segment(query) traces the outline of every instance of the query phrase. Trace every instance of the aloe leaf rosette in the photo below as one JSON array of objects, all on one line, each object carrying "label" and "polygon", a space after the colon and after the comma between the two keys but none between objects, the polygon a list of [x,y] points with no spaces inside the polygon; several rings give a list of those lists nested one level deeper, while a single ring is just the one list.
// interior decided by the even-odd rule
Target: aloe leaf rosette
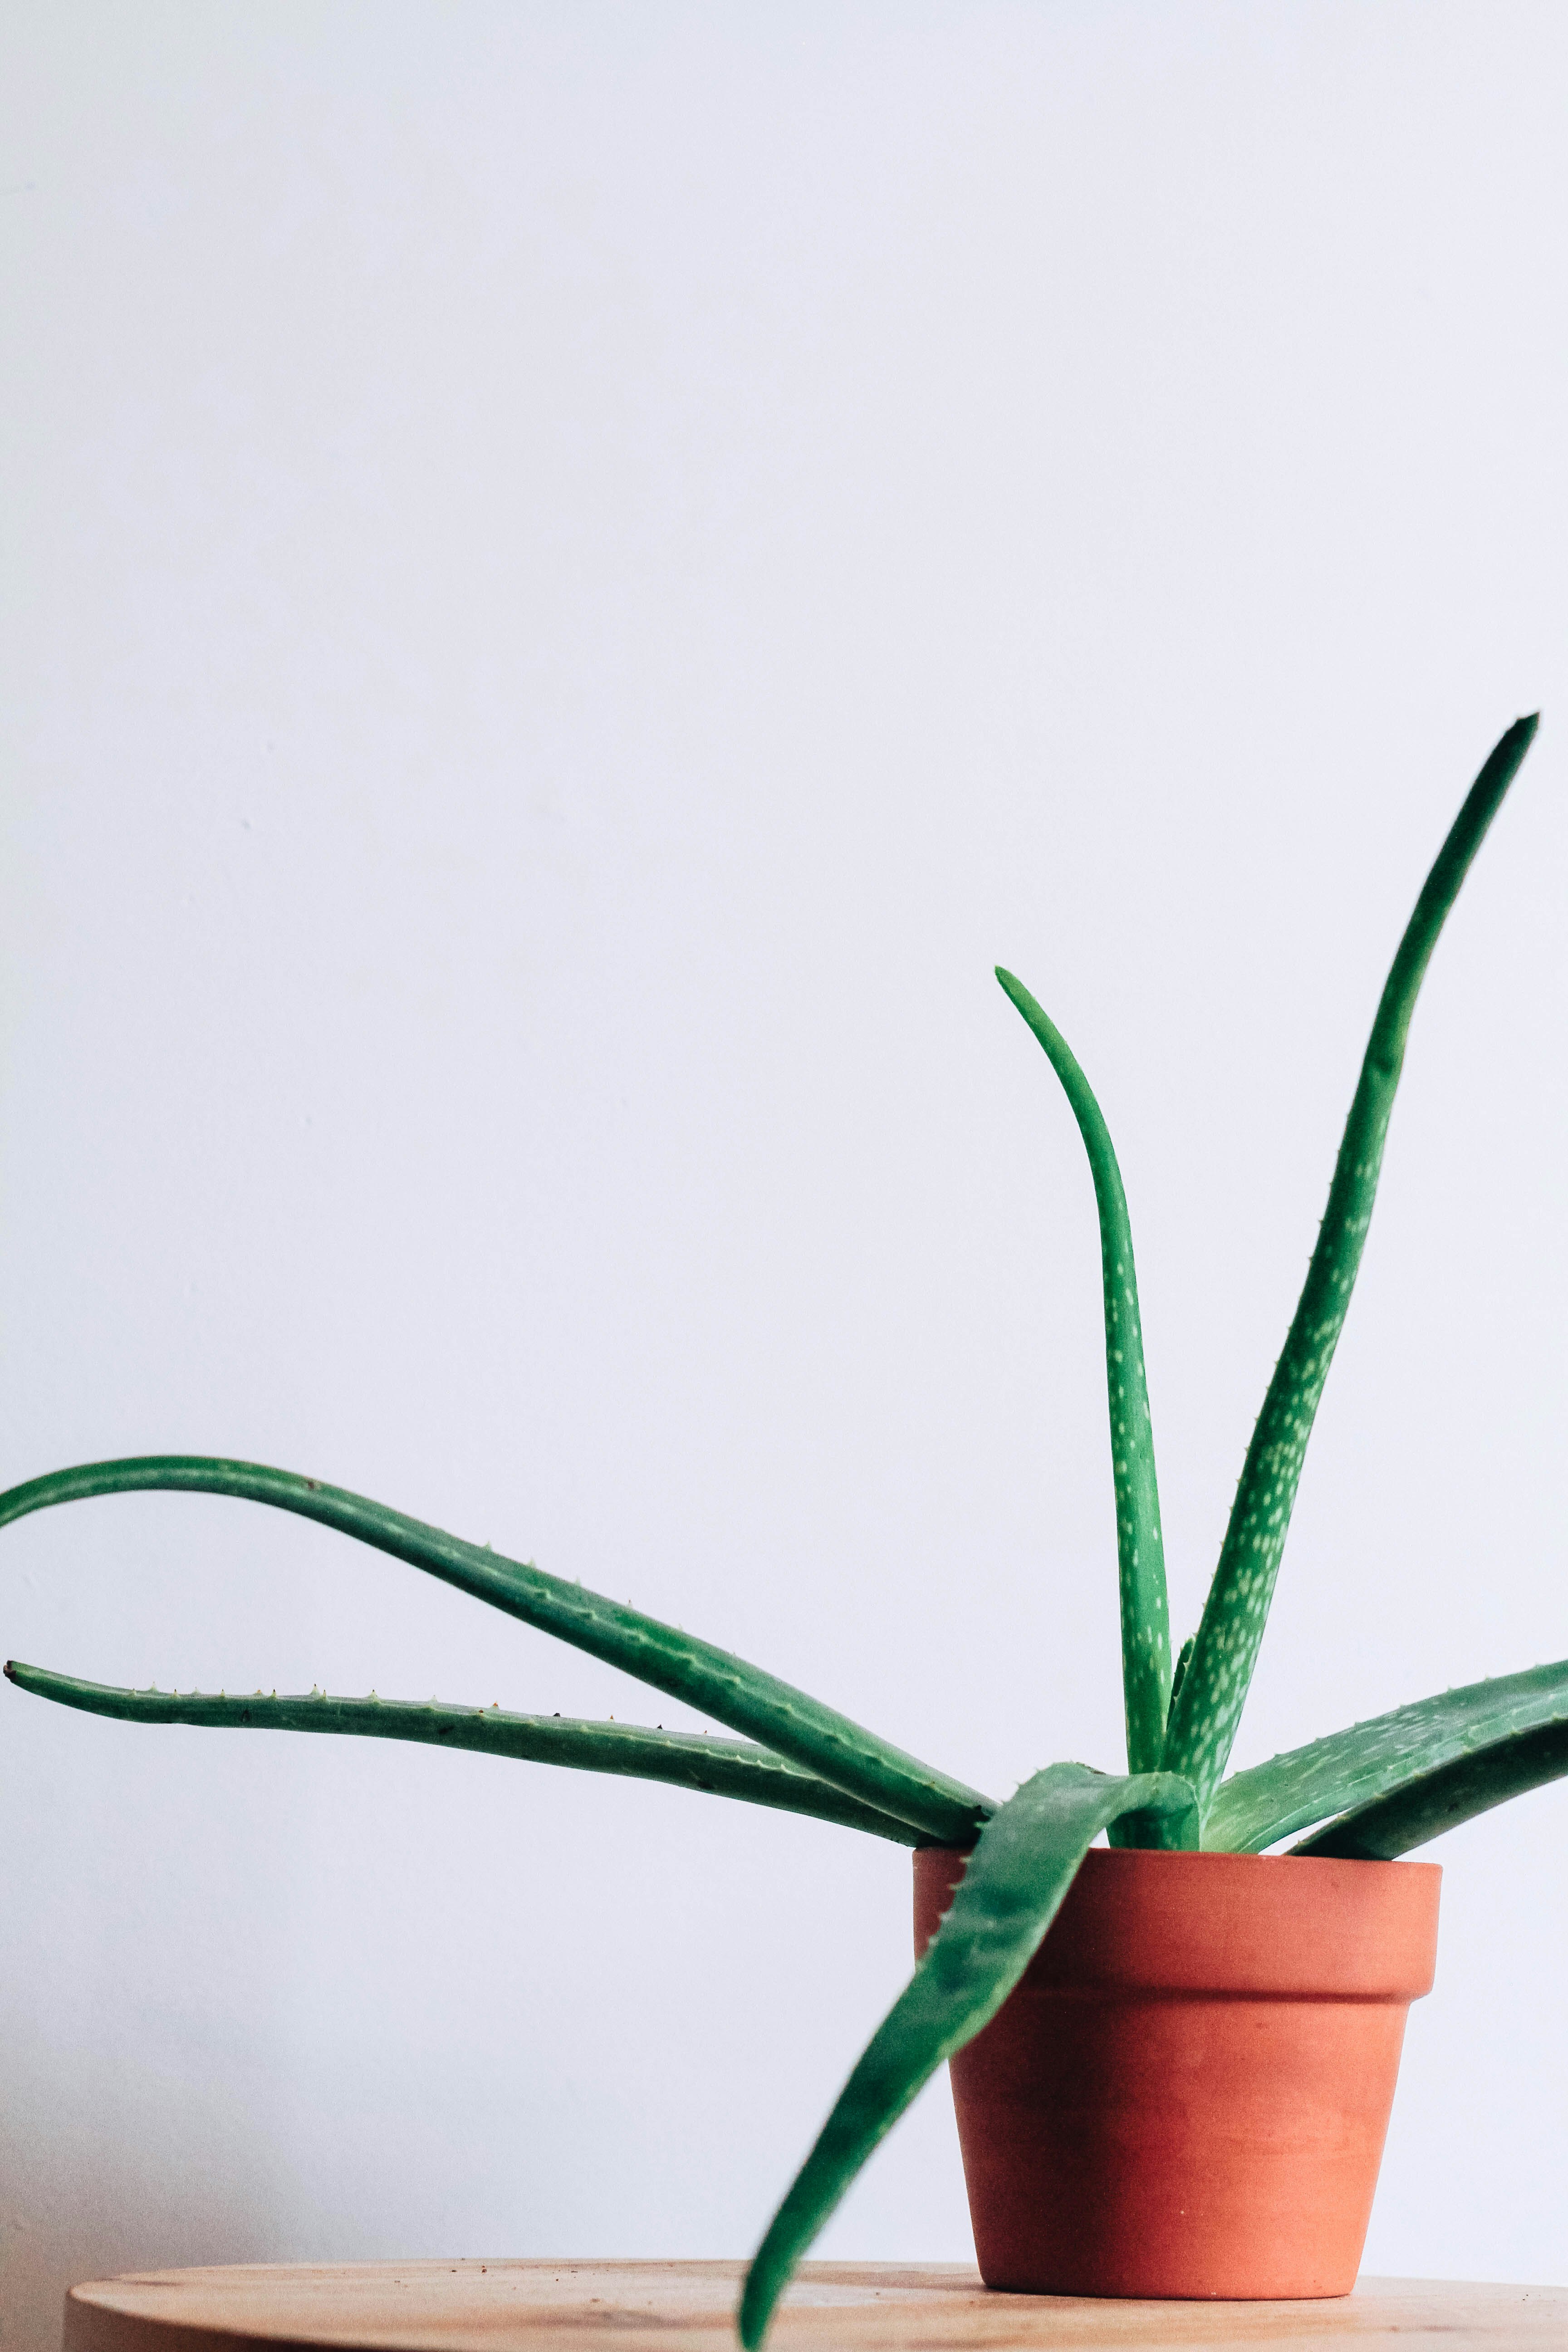
[{"label": "aloe leaf rosette", "polygon": [[968,1852],[966,1874],[911,1980],[867,2047],[756,2252],[740,2311],[745,2345],[758,2346],[791,2273],[856,2174],[933,2072],[986,2025],[1026,1970],[1096,1836],[1121,1845],[1258,1853],[1295,1837],[1295,1853],[1391,1860],[1505,1801],[1568,1774],[1568,1659],[1432,1696],[1225,1777],[1275,1588],[1306,1449],[1362,1260],[1415,1004],[1439,933],[1536,730],[1533,717],[1510,727],[1485,762],[1422,888],[1379,1002],[1305,1284],[1248,1447],[1202,1620],[1172,1664],[1163,1540],[1130,1212],[1107,1121],[1083,1070],[1044,1007],[1008,970],[996,976],[1047,1058],[1075,1118],[1092,1179],[1099,1223],[1128,1771],[1115,1777],[1076,1763],[1051,1764],[1003,1805],[784,1680],[664,1621],[319,1479],[237,1460],[171,1454],[90,1464],[38,1477],[0,1495],[0,1527],[47,1507],[156,1490],[223,1496],[296,1514],[365,1544],[625,1673],[740,1738],[464,1706],[333,1696],[131,1690],[12,1661],[5,1672],[22,1691],[79,1710],[142,1726],[279,1731],[405,1741],[663,1784],[805,1816],[906,1846],[938,1844]]}]

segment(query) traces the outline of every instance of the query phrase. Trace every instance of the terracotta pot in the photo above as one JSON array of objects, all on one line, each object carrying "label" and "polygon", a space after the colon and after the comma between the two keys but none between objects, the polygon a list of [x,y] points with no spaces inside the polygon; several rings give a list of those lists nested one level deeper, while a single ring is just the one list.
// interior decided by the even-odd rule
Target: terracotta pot
[{"label": "terracotta pot", "polygon": [[[950,2063],[979,2268],[988,2286],[1032,2292],[1125,2297],[1304,2298],[1347,2294],[1357,2275],[1390,2112],[1408,2005],[1433,1984],[1440,1868],[1435,1864],[1091,1850],[1030,1969],[991,2024]],[[914,1853],[916,1952],[922,1952],[966,1867],[963,1852],[926,1848]]]}]

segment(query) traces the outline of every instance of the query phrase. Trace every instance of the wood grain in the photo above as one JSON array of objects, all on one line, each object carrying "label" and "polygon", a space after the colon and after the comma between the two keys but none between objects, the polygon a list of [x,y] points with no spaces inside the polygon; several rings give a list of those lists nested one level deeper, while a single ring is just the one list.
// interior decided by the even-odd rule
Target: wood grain
[{"label": "wood grain", "polygon": [[[67,2298],[63,2352],[231,2352],[263,2345],[271,2352],[334,2347],[334,2352],[728,2352],[742,2264],[736,2263],[472,2260],[342,2265],[248,2266],[149,2273],[77,2287]],[[1568,2344],[1568,2289],[1365,2279],[1351,2297],[1333,2302],[1227,2304],[1114,2302],[989,2294],[967,2265],[804,2264],[775,2325],[771,2352],[1562,2352]]]}]

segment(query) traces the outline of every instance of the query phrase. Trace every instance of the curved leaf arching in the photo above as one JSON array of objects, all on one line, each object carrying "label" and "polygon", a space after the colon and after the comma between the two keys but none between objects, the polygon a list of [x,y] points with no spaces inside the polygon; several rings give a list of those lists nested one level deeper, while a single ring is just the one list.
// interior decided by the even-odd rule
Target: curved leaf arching
[{"label": "curved leaf arching", "polygon": [[310,1695],[170,1693],[103,1685],[11,1661],[3,1671],[16,1685],[40,1697],[112,1719],[141,1724],[354,1736],[424,1744],[597,1773],[642,1779],[814,1818],[912,1847],[922,1841],[914,1828],[856,1801],[761,1747],[652,1727],[428,1703]]},{"label": "curved leaf arching", "polygon": [[265,1504],[315,1521],[404,1561],[623,1671],[742,1733],[879,1811],[890,1812],[931,1839],[967,1844],[995,1808],[983,1794],[915,1759],[786,1683],[710,1643],[569,1581],[461,1539],[375,1502],[311,1478],[247,1463],[209,1457],[158,1456],[81,1465],[28,1482],[0,1495],[0,1527],[40,1509],[96,1496],[145,1491],[201,1492]]},{"label": "curved leaf arching", "polygon": [[1172,1677],[1168,1604],[1161,1513],[1130,1217],[1117,1157],[1097,1097],[1066,1041],[1029,991],[1004,967],[994,975],[1045,1052],[1065,1092],[1084,1144],[1094,1186],[1100,1234],[1107,1380],[1117,1531],[1125,1719],[1129,1771],[1158,1770],[1163,1755]]},{"label": "curved leaf arching", "polygon": [[1559,1720],[1508,1735],[1408,1781],[1393,1793],[1346,1814],[1290,1850],[1297,1854],[1391,1861],[1500,1804],[1568,1775],[1568,1711]]},{"label": "curved leaf arching", "polygon": [[1259,1852],[1296,1832],[1383,1798],[1421,1777],[1515,1734],[1568,1720],[1568,1659],[1443,1692],[1345,1728],[1233,1775],[1223,1783],[1204,1822],[1204,1846],[1234,1852]]}]

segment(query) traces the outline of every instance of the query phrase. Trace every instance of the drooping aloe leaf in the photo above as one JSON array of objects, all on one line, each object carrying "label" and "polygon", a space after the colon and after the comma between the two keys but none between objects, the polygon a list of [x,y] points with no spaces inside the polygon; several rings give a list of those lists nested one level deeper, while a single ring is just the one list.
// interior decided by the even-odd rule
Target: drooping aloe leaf
[{"label": "drooping aloe leaf", "polygon": [[1295,1832],[1390,1795],[1413,1781],[1516,1735],[1568,1722],[1568,1659],[1438,1694],[1347,1728],[1233,1775],[1222,1784],[1204,1822],[1203,1845],[1226,1851],[1259,1852]]},{"label": "drooping aloe leaf", "polygon": [[1205,1811],[1226,1763],[1247,1693],[1279,1570],[1309,1436],[1349,1305],[1374,1202],[1385,1139],[1416,997],[1442,927],[1487,831],[1534,737],[1538,718],[1515,721],[1489,756],[1428,875],[1394,959],[1376,1013],[1302,1294],[1251,1439],[1192,1660],[1172,1715],[1163,1761],[1193,1780]]},{"label": "drooping aloe leaf", "polygon": [[1029,991],[1006,970],[997,966],[996,978],[1044,1050],[1063,1087],[1083,1139],[1094,1185],[1100,1233],[1108,1390],[1117,1529],[1125,1717],[1129,1771],[1158,1770],[1163,1755],[1171,1680],[1169,1618],[1160,1507],[1130,1218],[1117,1158],[1097,1099],[1067,1043]]},{"label": "drooping aloe leaf", "polygon": [[774,2217],[748,2273],[740,2310],[740,2336],[746,2347],[758,2347],[794,2268],[870,2154],[939,2065],[964,2046],[995,2014],[1037,1951],[1095,1836],[1126,1812],[1163,1813],[1172,1820],[1173,1843],[1194,1844],[1198,1821],[1194,1792],[1174,1775],[1107,1776],[1065,1762],[1036,1774],[989,1822],[973,1853],[951,1906],[908,1986],[858,2061],[803,2168]]},{"label": "drooping aloe leaf", "polygon": [[616,1723],[525,1715],[440,1704],[339,1697],[314,1692],[307,1696],[182,1694],[102,1685],[12,1661],[3,1669],[10,1681],[29,1693],[100,1716],[142,1724],[279,1730],[417,1742],[594,1772],[644,1779],[805,1815],[911,1846],[921,1842],[918,1830],[858,1801],[758,1746]]},{"label": "drooping aloe leaf", "polygon": [[262,1503],[306,1517],[379,1549],[609,1664],[743,1734],[877,1811],[892,1813],[927,1836],[965,1845],[995,1807],[983,1795],[896,1748],[795,1687],[733,1655],[642,1612],[323,1482],[256,1465],[205,1457],[142,1457],[71,1467],[0,1494],[0,1527],[45,1507],[89,1497],[135,1491],[203,1492]]},{"label": "drooping aloe leaf", "polygon": [[1496,1806],[1568,1774],[1568,1711],[1561,1720],[1510,1735],[1414,1780],[1391,1795],[1349,1812],[1291,1850],[1294,1853],[1389,1861]]}]

